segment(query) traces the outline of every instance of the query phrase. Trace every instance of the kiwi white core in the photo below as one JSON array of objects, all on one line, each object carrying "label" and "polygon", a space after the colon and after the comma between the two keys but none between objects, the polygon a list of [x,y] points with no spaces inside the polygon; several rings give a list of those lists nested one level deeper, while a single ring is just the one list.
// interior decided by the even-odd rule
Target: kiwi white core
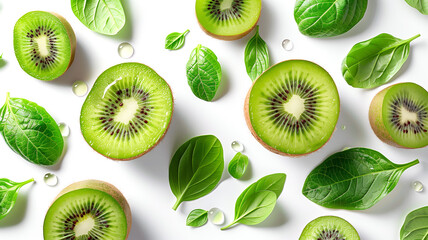
[{"label": "kiwi white core", "polygon": [[40,35],[39,37],[34,38],[34,40],[37,44],[38,49],[41,56],[41,57],[45,57],[49,56],[48,43],[48,37],[44,35]]},{"label": "kiwi white core", "polygon": [[401,113],[401,124],[407,123],[408,121],[412,122],[416,122],[418,119],[417,113],[409,111],[406,107],[402,106],[401,107],[400,111]]},{"label": "kiwi white core", "polygon": [[222,2],[221,0],[220,9],[222,11],[223,11],[231,8],[232,6],[233,0],[223,0]]},{"label": "kiwi white core", "polygon": [[115,117],[114,118],[115,121],[127,124],[134,118],[136,113],[139,108],[139,106],[137,100],[133,98],[129,98],[127,99],[123,99],[123,105],[119,110],[119,111]]},{"label": "kiwi white core", "polygon": [[85,215],[85,217],[81,219],[81,220],[77,222],[75,227],[74,230],[76,238],[77,238],[80,236],[88,234],[88,232],[94,228],[95,224],[95,220],[91,217],[87,215]]},{"label": "kiwi white core", "polygon": [[283,106],[284,110],[292,115],[298,120],[302,114],[305,110],[305,100],[298,95],[293,95],[287,102],[283,104]]}]

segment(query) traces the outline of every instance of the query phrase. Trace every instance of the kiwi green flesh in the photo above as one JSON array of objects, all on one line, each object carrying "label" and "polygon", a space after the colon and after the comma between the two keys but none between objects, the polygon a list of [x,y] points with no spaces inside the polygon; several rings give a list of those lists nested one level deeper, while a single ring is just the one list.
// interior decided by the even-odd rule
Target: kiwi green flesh
[{"label": "kiwi green flesh", "polygon": [[132,159],[142,155],[156,145],[160,140],[168,129],[172,114],[173,108],[173,100],[171,91],[168,84],[154,71],[150,68],[140,63],[124,63],[112,67],[102,73],[96,81],[83,105],[81,113],[81,130],[85,139],[94,150],[109,158],[123,160]]},{"label": "kiwi green flesh", "polygon": [[418,85],[413,83],[401,83],[394,85],[388,89],[384,97],[382,105],[382,116],[384,125],[394,142],[401,146],[408,148],[420,148],[428,145],[428,93],[425,89]]},{"label": "kiwi green flesh", "polygon": [[221,38],[223,37],[233,39],[233,36],[237,36],[241,37],[253,29],[259,19],[261,10],[261,0],[196,0],[196,13],[200,26],[211,35]]},{"label": "kiwi green flesh", "polygon": [[348,222],[340,217],[332,216],[324,216],[316,219],[307,224],[304,229],[299,239],[300,240],[359,240],[360,238],[357,232],[353,226]]},{"label": "kiwi green flesh", "polygon": [[14,50],[18,61],[22,69],[27,73],[35,78],[42,80],[52,80],[57,78],[63,74],[68,68],[73,58],[72,48],[72,44],[66,28],[60,19],[53,14],[48,12],[38,11],[34,11],[26,14],[19,19],[15,25],[14,32]]},{"label": "kiwi green flesh", "polygon": [[102,191],[86,188],[69,192],[59,197],[50,207],[46,215],[43,228],[44,234],[44,240],[124,240],[127,236],[127,222],[125,213],[115,198]]},{"label": "kiwi green flesh", "polygon": [[334,130],[337,122],[340,110],[339,98],[336,86],[330,75],[321,67],[311,62],[303,60],[290,60],[278,64],[265,71],[255,82],[249,93],[248,107],[249,117],[253,130],[262,141],[272,148],[288,155],[298,155],[310,153],[320,148],[328,141]]}]

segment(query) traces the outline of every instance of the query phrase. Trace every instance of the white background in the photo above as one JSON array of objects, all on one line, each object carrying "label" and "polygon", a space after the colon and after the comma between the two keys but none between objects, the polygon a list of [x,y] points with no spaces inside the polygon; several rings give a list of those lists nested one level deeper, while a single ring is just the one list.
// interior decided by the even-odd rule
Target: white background
[{"label": "white background", "polygon": [[[60,164],[51,168],[34,165],[22,159],[0,139],[0,176],[21,182],[34,176],[37,182],[23,187],[15,207],[0,223],[0,240],[42,239],[43,219],[50,204],[60,190],[73,182],[86,179],[98,179],[110,182],[119,188],[128,199],[133,215],[133,224],[129,240],[212,239],[250,239],[289,240],[298,239],[303,228],[310,220],[323,215],[335,215],[343,217],[353,224],[363,240],[388,240],[399,239],[399,231],[406,215],[412,210],[428,204],[427,191],[416,193],[411,187],[411,181],[420,180],[428,186],[427,149],[411,150],[394,148],[381,142],[371,130],[368,119],[369,104],[373,96],[385,86],[372,90],[355,89],[346,84],[340,70],[342,60],[353,45],[383,32],[402,38],[409,38],[419,33],[421,37],[412,42],[409,59],[391,83],[411,81],[428,88],[427,74],[428,48],[428,18],[406,4],[404,0],[370,0],[366,14],[360,23],[345,35],[327,39],[314,39],[304,36],[299,32],[293,17],[294,0],[264,0],[260,21],[260,34],[268,44],[272,64],[289,59],[307,59],[320,64],[332,75],[337,85],[341,99],[341,111],[337,128],[332,138],[322,149],[305,157],[291,158],[276,155],[263,148],[251,135],[245,123],[243,112],[244,98],[251,84],[245,70],[243,55],[246,43],[253,33],[240,40],[228,42],[211,38],[201,31],[194,14],[194,0],[123,0],[127,18],[125,28],[116,36],[106,36],[90,31],[73,15],[69,1],[47,0],[0,0],[0,49],[6,62],[0,69],[0,99],[4,99],[6,92],[11,92],[11,96],[29,99],[44,107],[59,122],[66,122],[71,128],[66,155]],[[175,109],[170,128],[162,142],[148,154],[130,162],[116,162],[105,158],[92,150],[80,134],[79,119],[81,106],[85,98],[74,96],[71,87],[74,81],[83,79],[90,87],[105,69],[126,61],[135,61],[149,65],[170,84],[175,98]],[[391,193],[371,209],[363,211],[332,210],[321,207],[305,198],[300,192],[307,174],[329,155],[344,148],[355,146],[369,147],[379,151],[395,162],[404,163],[419,158],[421,163],[405,172],[397,186]],[[215,134],[223,144],[226,165],[234,154],[229,144],[234,140],[242,141],[251,162],[250,174],[243,180],[233,179],[225,172],[221,183],[212,193],[196,201],[183,203],[176,212],[171,209],[175,199],[169,188],[168,177],[169,162],[176,149],[189,138],[204,134]],[[51,83],[34,79],[21,70],[13,53],[13,27],[19,17],[31,10],[53,11],[63,15],[73,27],[77,37],[77,50],[73,65],[63,76]],[[208,209],[215,206],[225,211],[227,223],[232,220],[235,200],[248,185],[265,175],[284,171],[287,175],[285,188],[271,216],[264,222],[256,226],[239,226],[223,232],[211,224],[195,229],[185,226],[186,215],[194,208]],[[215,51],[222,66],[224,76],[215,102],[205,102],[195,97],[187,84],[185,66],[191,51],[199,42]],[[189,29],[184,48],[177,51],[164,50],[164,41],[167,33]],[[135,55],[129,60],[121,59],[117,53],[118,44],[129,41],[135,48]],[[49,187],[43,183],[43,175],[49,171],[59,176],[59,186]],[[282,50],[281,43],[284,38],[290,38],[296,47],[290,52]]]}]

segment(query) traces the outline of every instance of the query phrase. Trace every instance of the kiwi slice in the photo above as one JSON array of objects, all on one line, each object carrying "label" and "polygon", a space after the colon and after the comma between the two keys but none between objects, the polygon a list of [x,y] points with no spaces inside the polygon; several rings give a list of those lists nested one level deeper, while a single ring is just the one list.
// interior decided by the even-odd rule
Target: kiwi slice
[{"label": "kiwi slice", "polygon": [[213,37],[224,40],[233,40],[241,38],[249,33],[256,25],[259,19],[261,11],[261,0],[196,0],[196,15],[200,26],[207,34]]},{"label": "kiwi slice", "polygon": [[282,155],[296,156],[310,153],[320,148],[329,140],[336,126],[340,110],[339,96],[335,83],[329,74],[321,67],[314,63],[304,60],[288,60],[275,65],[264,72],[253,84],[247,95],[244,110],[247,124],[251,132],[260,143],[269,150]]},{"label": "kiwi slice", "polygon": [[44,240],[124,240],[128,237],[131,227],[132,218],[130,208],[125,198],[119,190],[111,184],[97,180],[87,180],[71,184],[60,192],[50,207],[45,217],[43,229]]},{"label": "kiwi slice", "polygon": [[82,107],[80,120],[82,135],[92,148],[101,154],[109,158],[119,160],[128,160],[136,158],[151,150],[163,137],[169,127],[173,111],[173,97],[169,85],[152,69],[142,63],[124,63],[112,67],[103,72],[98,78],[87,97]]},{"label": "kiwi slice", "polygon": [[42,80],[53,80],[64,74],[73,62],[76,44],[76,39],[73,30],[68,22],[61,16],[55,13],[39,11],[32,11],[22,16],[15,25],[14,30],[14,51],[21,68],[28,74],[35,78]]},{"label": "kiwi slice", "polygon": [[399,83],[386,88],[379,92],[372,100],[369,111],[369,117],[371,126],[376,135],[384,142],[393,146],[407,148],[420,148],[428,145],[428,134],[427,130],[428,122],[428,92],[422,87],[414,83]]},{"label": "kiwi slice", "polygon": [[361,240],[357,232],[353,226],[348,222],[340,217],[332,216],[324,216],[316,219],[307,224],[304,229],[299,239],[300,240]]}]

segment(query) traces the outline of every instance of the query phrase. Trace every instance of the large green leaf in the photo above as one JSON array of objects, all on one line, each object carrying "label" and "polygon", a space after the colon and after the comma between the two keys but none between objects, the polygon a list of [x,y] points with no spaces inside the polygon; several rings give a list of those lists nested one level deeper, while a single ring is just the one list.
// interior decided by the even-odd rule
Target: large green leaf
[{"label": "large green leaf", "polygon": [[124,10],[122,4],[120,0],[71,0],[71,5],[73,12],[78,19],[87,27],[93,31],[104,34],[109,35],[115,35],[122,29],[125,24],[126,19]]},{"label": "large green leaf", "polygon": [[348,31],[356,25],[364,16],[367,6],[367,0],[297,0],[295,6],[294,13],[294,17],[301,33],[308,36],[315,37],[330,37],[342,34]]},{"label": "large green leaf", "polygon": [[188,83],[191,89],[195,96],[203,100],[207,101],[211,101],[214,97],[220,84],[222,75],[220,63],[218,62],[215,54],[210,49],[199,44],[192,52],[188,62],[186,66]]},{"label": "large green leaf", "polygon": [[409,52],[410,42],[421,35],[417,35],[407,40],[400,39],[385,33],[383,33],[373,38],[356,44],[352,48],[342,63],[342,74],[349,85],[358,88],[372,88],[377,87],[386,83],[397,73],[408,58]]},{"label": "large green leaf", "polygon": [[266,42],[260,37],[259,32],[259,26],[257,26],[255,35],[249,40],[246,46],[245,51],[244,59],[247,73],[253,81],[265,71],[269,66],[269,54]]},{"label": "large green leaf", "polygon": [[0,131],[9,147],[14,151],[25,159],[33,163],[43,165],[53,165],[58,161],[62,154],[64,145],[64,141],[59,128],[55,121],[44,108],[31,101],[25,99],[15,98],[10,98],[8,93],[5,105],[0,110]]},{"label": "large green leaf", "polygon": [[393,163],[380,153],[374,150],[363,148],[354,148],[333,154],[313,170],[306,179],[302,192],[310,200],[324,207],[331,208],[357,210],[369,209],[394,189],[402,173],[408,168],[419,163],[419,161],[415,160],[409,163],[400,165]]},{"label": "large green leaf", "polygon": [[4,218],[12,209],[16,201],[18,194],[19,191],[21,187],[29,183],[34,181],[34,179],[31,179],[24,182],[18,183],[15,182],[5,178],[0,178],[0,219]]},{"label": "large green leaf", "polygon": [[421,13],[425,15],[428,15],[428,0],[406,0],[407,3],[411,6],[416,9]]},{"label": "large green leaf", "polygon": [[415,210],[408,214],[402,227],[400,233],[400,240],[428,240],[428,206],[427,206]]},{"label": "large green leaf", "polygon": [[177,200],[173,207],[174,211],[184,201],[189,201],[197,199],[206,195],[212,191],[220,181],[224,167],[223,149],[221,143],[215,136],[209,135],[205,135],[192,138],[181,146],[175,153],[171,161],[169,169],[169,181],[172,192],[177,198]]}]

